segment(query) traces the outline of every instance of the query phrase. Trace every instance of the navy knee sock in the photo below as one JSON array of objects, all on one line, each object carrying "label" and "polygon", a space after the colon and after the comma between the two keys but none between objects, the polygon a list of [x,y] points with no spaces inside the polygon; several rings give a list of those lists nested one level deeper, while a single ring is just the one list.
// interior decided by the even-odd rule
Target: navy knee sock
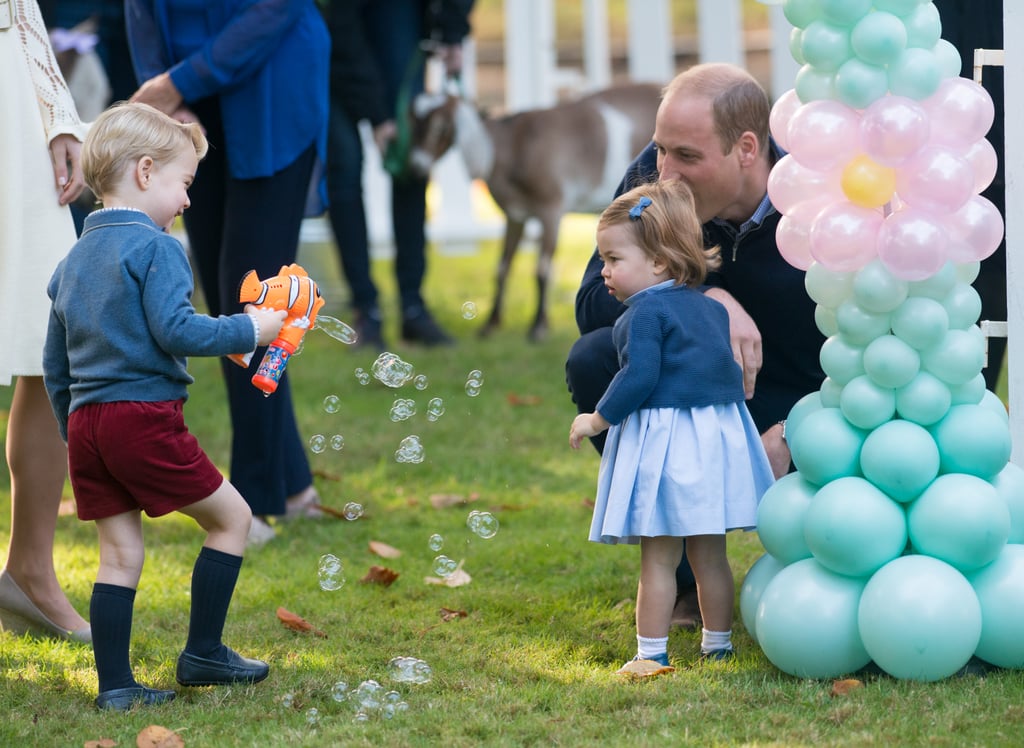
[{"label": "navy knee sock", "polygon": [[189,631],[185,650],[191,654],[211,659],[223,660],[222,634],[228,609],[238,577],[242,561],[242,557],[203,547],[194,565],[191,588],[191,605]]},{"label": "navy knee sock", "polygon": [[92,642],[100,692],[123,688],[138,686],[133,676],[129,656],[134,601],[136,593],[134,589],[109,584],[95,583],[91,597],[89,614],[92,633]]}]

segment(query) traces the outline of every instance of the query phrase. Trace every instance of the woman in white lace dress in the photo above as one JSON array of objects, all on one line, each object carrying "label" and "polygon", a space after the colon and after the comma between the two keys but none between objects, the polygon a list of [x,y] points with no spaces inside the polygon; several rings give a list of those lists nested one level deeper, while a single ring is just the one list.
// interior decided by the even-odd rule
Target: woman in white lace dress
[{"label": "woman in white lace dress", "polygon": [[50,305],[45,288],[56,265],[76,239],[68,204],[84,187],[77,158],[85,131],[63,78],[58,70],[36,0],[0,0],[0,97],[5,112],[0,117],[0,317],[8,331],[0,364],[0,386],[15,382],[6,440],[6,452],[11,478],[12,516],[10,543],[4,569],[0,576],[0,629],[82,641],[91,639],[88,623],[74,609],[57,580],[52,557],[57,516],[68,461],[42,381],[42,351]]}]

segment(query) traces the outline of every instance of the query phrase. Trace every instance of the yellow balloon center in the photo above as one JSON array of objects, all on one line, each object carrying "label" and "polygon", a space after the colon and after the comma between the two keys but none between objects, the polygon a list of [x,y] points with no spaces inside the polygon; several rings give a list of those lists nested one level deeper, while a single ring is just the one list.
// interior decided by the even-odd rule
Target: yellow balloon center
[{"label": "yellow balloon center", "polygon": [[879,164],[866,155],[861,154],[849,161],[843,169],[841,177],[841,188],[849,201],[862,207],[873,208],[881,207],[890,201],[895,191],[896,181],[896,173],[894,169]]}]

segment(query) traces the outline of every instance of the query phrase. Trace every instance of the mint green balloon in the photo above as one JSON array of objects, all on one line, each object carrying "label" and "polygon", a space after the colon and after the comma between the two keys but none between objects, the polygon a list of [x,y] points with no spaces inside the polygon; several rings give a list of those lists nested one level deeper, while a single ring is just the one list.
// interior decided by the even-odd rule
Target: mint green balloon
[{"label": "mint green balloon", "polygon": [[1024,470],[1012,462],[1007,464],[1004,468],[992,481],[994,488],[1007,505],[1010,515],[1011,524],[1007,543],[1024,544]]},{"label": "mint green balloon", "polygon": [[848,29],[844,29],[822,20],[817,20],[808,25],[802,32],[800,53],[806,62],[820,72],[836,72],[853,54],[850,39],[850,33]]},{"label": "mint green balloon", "polygon": [[940,39],[932,49],[932,54],[937,66],[940,77],[944,79],[958,77],[962,69],[962,59],[956,48],[948,41],[944,39]]},{"label": "mint green balloon", "polygon": [[895,390],[880,387],[864,374],[853,379],[843,387],[840,397],[840,408],[847,420],[856,427],[868,430],[878,427],[891,419],[895,413],[896,405]]},{"label": "mint green balloon", "polygon": [[873,4],[876,11],[887,12],[900,17],[904,17],[911,13],[923,2],[930,2],[930,0],[875,0]]},{"label": "mint green balloon", "polygon": [[927,49],[932,49],[941,37],[941,21],[939,12],[933,2],[926,2],[920,4],[902,19],[906,32],[906,46],[911,47],[917,47]]},{"label": "mint green balloon", "polygon": [[815,559],[823,566],[837,573],[853,577],[867,577],[903,552],[907,543],[907,528],[904,510],[870,482],[860,477],[844,477],[828,483],[817,492],[806,513],[804,520],[804,537]]},{"label": "mint green balloon", "polygon": [[859,602],[866,580],[836,574],[826,569],[813,559],[805,559],[785,567],[773,577],[763,591],[756,613],[756,638],[768,660],[781,671],[800,678],[833,678],[858,671],[870,661],[858,631]]},{"label": "mint green balloon", "polygon": [[943,77],[938,60],[932,51],[918,48],[907,48],[888,66],[889,90],[893,95],[904,96],[919,101],[923,100],[935,93]]},{"label": "mint green balloon", "polygon": [[839,272],[830,270],[815,260],[808,268],[805,274],[804,284],[810,298],[818,304],[836,308],[853,293],[853,274],[848,272]]},{"label": "mint green balloon", "polygon": [[890,497],[898,502],[907,503],[917,498],[937,476],[940,468],[940,456],[938,448],[930,433],[921,426],[905,420],[893,420],[878,427],[867,436],[861,451],[860,462],[864,477]]},{"label": "mint green balloon", "polygon": [[790,473],[779,479],[764,494],[757,509],[757,528],[760,539],[767,552],[784,565],[809,557],[811,553],[804,539],[803,532],[804,517],[817,489],[798,473]]},{"label": "mint green balloon", "polygon": [[756,634],[756,614],[759,603],[765,588],[778,572],[787,566],[766,552],[758,558],[745,575],[740,587],[740,607],[741,619],[748,633],[757,643]]},{"label": "mint green balloon", "polygon": [[821,0],[785,0],[783,8],[784,16],[794,27],[803,28],[822,17]]},{"label": "mint green balloon", "polygon": [[929,429],[939,449],[940,457],[940,472],[945,473],[963,473],[979,477],[987,481],[993,479],[1008,463],[1011,452],[1011,441],[1009,427],[1004,419],[987,407],[980,405],[958,405],[950,408],[947,414]]},{"label": "mint green balloon", "polygon": [[802,66],[808,63],[803,57],[801,49],[802,45],[802,29],[795,27],[791,31],[789,42],[789,48],[791,55],[796,63]]},{"label": "mint green balloon", "polygon": [[927,556],[907,555],[893,560],[874,574],[865,586],[858,610],[858,628],[866,650],[879,667],[895,678],[925,681],[936,681],[951,676],[967,663],[978,645],[982,627],[980,604],[972,586],[961,573],[947,563]]},{"label": "mint green balloon", "polygon": [[983,374],[979,373],[976,377],[963,384],[957,385],[948,385],[950,390],[951,398],[951,405],[964,405],[966,404],[975,405],[979,404],[982,400],[986,391],[986,384]]},{"label": "mint green balloon", "polygon": [[877,100],[885,96],[889,87],[888,75],[884,67],[870,64],[854,56],[842,64],[835,76],[835,90],[838,98],[841,102],[854,109],[864,109]]},{"label": "mint green balloon", "polygon": [[819,396],[822,406],[826,408],[839,408],[841,403],[841,396],[844,385],[836,381],[830,377],[826,377],[822,382],[819,389]]},{"label": "mint green balloon", "polygon": [[975,378],[983,370],[985,359],[984,340],[967,330],[950,329],[939,343],[921,352],[920,361],[923,368],[948,384],[953,385],[965,384]]},{"label": "mint green balloon", "polygon": [[910,296],[925,296],[941,301],[945,298],[952,289],[957,281],[957,266],[950,262],[946,262],[937,272],[927,278],[917,281],[909,281],[908,286],[908,292]]},{"label": "mint green balloon", "polygon": [[864,360],[865,349],[861,346],[850,342],[841,335],[836,335],[826,339],[819,352],[819,360],[823,370],[829,378],[842,387],[856,377],[865,373]]},{"label": "mint green balloon", "polygon": [[854,297],[859,306],[868,311],[878,313],[890,312],[897,308],[907,298],[909,289],[908,282],[893,275],[880,260],[875,259],[855,273],[852,284]]},{"label": "mint green balloon", "polygon": [[[872,12],[863,17],[852,30],[850,37],[853,52],[865,63],[875,66],[884,66],[895,60],[908,45],[908,30],[903,20],[892,14],[885,12]],[[934,42],[927,45],[917,45],[929,48],[934,46]]]},{"label": "mint green balloon", "polygon": [[802,476],[815,485],[820,486],[841,477],[860,475],[859,456],[866,433],[849,423],[838,408],[824,408],[806,416],[797,431],[791,438],[787,435],[792,460]]},{"label": "mint green balloon", "polygon": [[817,329],[827,338],[839,333],[836,309],[819,304],[815,308],[815,313],[814,318]]},{"label": "mint green balloon", "polygon": [[976,280],[980,271],[980,261],[973,261],[971,262],[954,264],[954,271],[956,280],[964,283],[971,284]]},{"label": "mint green balloon", "polygon": [[981,400],[978,405],[988,409],[997,415],[1005,423],[1009,424],[1009,413],[1006,404],[993,391],[986,390]]},{"label": "mint green balloon", "polygon": [[822,408],[819,392],[811,392],[799,399],[790,410],[786,419],[786,425],[787,439],[792,438],[794,434],[798,431],[802,422],[807,415]]},{"label": "mint green balloon", "polygon": [[821,0],[822,15],[827,21],[842,27],[851,27],[858,23],[863,17],[871,11],[872,5],[872,0]]},{"label": "mint green balloon", "polygon": [[930,348],[941,343],[950,327],[949,315],[945,306],[937,300],[927,297],[908,297],[891,315],[891,322],[893,334],[913,348],[919,350]]},{"label": "mint green balloon", "polygon": [[805,104],[820,100],[833,100],[837,99],[835,83],[835,76],[834,72],[821,71],[809,64],[805,64],[798,71],[795,79],[794,88],[801,103]]},{"label": "mint green balloon", "polygon": [[865,346],[881,335],[888,334],[890,327],[890,315],[886,313],[873,313],[862,308],[852,299],[848,299],[840,304],[836,311],[836,320],[839,331],[847,342],[857,346]]},{"label": "mint green balloon", "polygon": [[1024,545],[1007,545],[991,564],[967,575],[968,580],[974,589],[980,604],[982,623],[981,635],[975,653],[977,657],[999,667],[1011,669],[1024,669],[1024,638],[1021,634],[1024,623]]},{"label": "mint green balloon", "polygon": [[882,387],[895,389],[905,386],[916,376],[921,366],[921,358],[916,350],[895,335],[884,335],[877,338],[864,348],[862,360],[864,371],[875,383]]},{"label": "mint green balloon", "polygon": [[949,321],[949,327],[956,329],[966,329],[976,324],[980,318],[982,305],[980,295],[971,285],[958,281],[948,295],[943,299],[942,304],[948,313]]},{"label": "mint green balloon", "polygon": [[935,479],[907,509],[907,523],[910,542],[917,552],[942,560],[963,572],[977,570],[995,560],[1005,545],[1010,531],[1010,517],[1008,508],[993,486],[987,481],[972,475],[954,473],[942,475]]},{"label": "mint green balloon", "polygon": [[924,426],[928,426],[935,423],[945,416],[952,404],[952,396],[948,385],[926,371],[921,371],[905,386],[896,390],[896,411],[900,418]]}]

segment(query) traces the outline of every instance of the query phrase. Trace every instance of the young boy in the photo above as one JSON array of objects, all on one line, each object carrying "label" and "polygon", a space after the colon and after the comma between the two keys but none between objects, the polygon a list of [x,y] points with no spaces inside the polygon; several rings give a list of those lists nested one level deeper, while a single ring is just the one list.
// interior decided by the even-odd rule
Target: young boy
[{"label": "young boy", "polygon": [[175,691],[152,689],[136,682],[128,659],[134,599],[144,560],[141,511],[154,518],[176,510],[194,519],[208,534],[193,569],[188,640],[177,662],[176,680],[185,687],[260,681],[270,672],[267,663],[242,657],[221,642],[226,615],[238,576],[252,515],[241,495],[212,464],[185,425],[181,409],[192,379],[186,370],[186,357],[248,352],[275,339],[286,312],[246,307],[244,313],[214,318],[197,313],[191,303],[194,279],[182,244],[165,232],[190,204],[187,192],[208,144],[198,124],[181,124],[144,104],[125,104],[109,108],[96,120],[82,147],[84,179],[105,206],[87,217],[82,236],[56,270],[47,289],[52,305],[44,354],[45,385],[68,449],[70,473],[79,519],[96,521],[100,546],[100,564],[89,607],[99,688],[97,707],[124,711],[136,704],[158,704],[174,699]]}]

